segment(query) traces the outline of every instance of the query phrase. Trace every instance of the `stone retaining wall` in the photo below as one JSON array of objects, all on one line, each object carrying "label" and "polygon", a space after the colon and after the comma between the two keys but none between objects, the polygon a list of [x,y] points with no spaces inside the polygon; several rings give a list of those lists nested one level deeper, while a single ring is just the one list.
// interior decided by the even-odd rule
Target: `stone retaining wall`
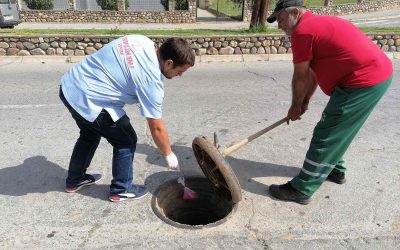
[{"label": "stone retaining wall", "polygon": [[[20,10],[21,20],[25,22],[78,22],[82,23],[87,22],[112,23],[192,23],[196,22],[197,14],[196,0],[189,0],[189,10],[185,11],[177,11],[171,6],[175,6],[175,2],[170,0],[170,11],[148,11],[144,12],[136,11],[83,11],[74,9],[74,4],[70,4],[71,8],[67,10],[60,11],[48,10]],[[336,5],[314,8],[309,8],[313,13],[332,15],[343,15],[364,12],[374,11],[391,8],[396,6],[400,6],[400,0],[363,1],[359,3],[351,4]],[[250,22],[252,10],[251,0],[244,0],[243,22]],[[75,0],[68,0],[71,2]]]},{"label": "stone retaining wall", "polygon": [[41,23],[45,22],[68,23],[196,23],[196,14],[194,10],[186,11],[159,11],[149,12],[121,11],[75,11],[71,10],[65,11],[47,11],[32,10],[28,11],[20,11],[21,19],[24,22],[34,22]]},{"label": "stone retaining wall", "polygon": [[[119,36],[39,36],[0,36],[0,56],[26,56],[45,55],[82,56],[89,55],[100,49],[106,44]],[[291,44],[288,37],[283,35],[271,35],[269,36],[239,36],[197,37],[187,38],[196,54],[197,55],[222,55],[255,54],[282,54],[291,53]],[[384,52],[400,52],[400,34],[367,34]],[[159,45],[167,38],[163,37],[149,37]]]},{"label": "stone retaining wall", "polygon": [[[127,11],[123,10],[115,11],[98,11],[76,10],[73,3],[71,4],[71,8],[67,10],[19,10],[22,22],[36,22],[83,23],[91,22],[92,23],[195,23],[197,15],[196,4],[196,0],[188,0],[188,10],[175,10],[175,1],[171,0],[169,2],[169,10],[165,11]],[[70,0],[68,1],[72,2],[75,0]],[[123,3],[122,6],[126,6]]]}]

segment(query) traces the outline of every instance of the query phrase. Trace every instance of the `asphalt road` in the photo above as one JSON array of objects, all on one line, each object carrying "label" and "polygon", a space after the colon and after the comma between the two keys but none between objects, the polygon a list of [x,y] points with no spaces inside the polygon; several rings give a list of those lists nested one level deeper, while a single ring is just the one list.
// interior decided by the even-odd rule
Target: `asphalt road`
[{"label": "asphalt road", "polygon": [[399,27],[400,25],[400,17],[397,17],[389,18],[384,17],[380,19],[368,20],[356,21],[358,20],[353,21],[354,24],[359,27]]},{"label": "asphalt road", "polygon": [[[167,180],[175,179],[178,175],[175,171],[168,170],[159,152],[154,147],[144,120],[139,114],[136,105],[126,108],[139,139],[135,161],[135,182],[148,184],[151,195],[141,200],[117,204],[107,201],[111,175],[112,147],[102,139],[88,173],[103,173],[104,178],[98,185],[89,187],[73,194],[63,192],[67,166],[78,131],[70,115],[57,97],[59,77],[73,65],[65,63],[1,63],[0,115],[2,122],[0,152],[0,249],[277,249],[400,249],[400,143],[398,139],[400,135],[400,60],[394,60],[394,82],[353,143],[346,155],[348,171],[346,184],[324,183],[307,206],[274,200],[267,193],[268,185],[287,182],[300,170],[311,136],[314,124],[319,120],[322,110],[328,99],[319,90],[302,120],[278,127],[242,148],[227,158],[242,187],[243,197],[236,212],[220,225],[196,230],[173,227],[158,218],[151,209],[150,200],[156,189]],[[184,173],[189,176],[202,176],[191,147],[194,136],[202,135],[212,138],[213,131],[218,133],[221,146],[228,146],[265,127],[285,116],[290,103],[290,81],[292,66],[290,61],[262,62],[199,63],[180,78],[165,81],[164,119],[169,130],[174,149],[180,160]]]},{"label": "asphalt road", "polygon": [[383,10],[374,12],[364,13],[358,13],[350,15],[343,16],[343,18],[347,19],[354,23],[356,25],[360,27],[399,27],[400,25],[400,8],[393,8],[391,9]]}]

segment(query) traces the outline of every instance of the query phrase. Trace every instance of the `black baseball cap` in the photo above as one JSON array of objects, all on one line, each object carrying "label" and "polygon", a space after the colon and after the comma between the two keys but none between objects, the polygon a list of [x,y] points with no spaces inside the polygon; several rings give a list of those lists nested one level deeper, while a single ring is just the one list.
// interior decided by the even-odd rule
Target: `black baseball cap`
[{"label": "black baseball cap", "polygon": [[284,9],[288,7],[303,7],[303,3],[302,0],[279,0],[276,4],[276,6],[273,13],[267,18],[267,22],[270,23],[272,23],[276,21],[276,18],[279,13]]}]

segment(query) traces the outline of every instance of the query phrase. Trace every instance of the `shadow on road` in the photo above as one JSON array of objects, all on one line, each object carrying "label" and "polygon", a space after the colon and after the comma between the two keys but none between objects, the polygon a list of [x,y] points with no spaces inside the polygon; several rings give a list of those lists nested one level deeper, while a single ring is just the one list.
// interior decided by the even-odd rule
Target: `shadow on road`
[{"label": "shadow on road", "polygon": [[21,165],[0,169],[0,194],[15,196],[22,196],[31,193],[45,193],[53,191],[63,191],[65,184],[66,170],[62,168],[58,165],[52,162],[48,161],[46,157],[42,156],[36,156],[25,159]]},{"label": "shadow on road", "polygon": [[[0,194],[11,196],[22,196],[35,193],[64,192],[65,184],[65,179],[67,175],[67,171],[56,164],[50,161],[49,162],[45,156],[36,156],[25,159],[21,165],[0,169]],[[78,194],[104,200],[108,200],[109,185],[103,185],[99,185],[91,186],[78,191],[77,192]]]},{"label": "shadow on road", "polygon": [[[64,192],[66,174],[66,170],[42,156],[35,156],[26,159],[21,165],[0,169],[0,194],[12,196],[22,196],[31,193]],[[260,195],[265,195],[268,185],[255,180],[254,179],[258,177],[277,177],[275,176],[290,177],[294,176],[298,173],[299,168],[241,159],[228,156],[226,159],[232,168],[240,183],[242,189]],[[184,173],[191,176],[203,176],[202,172],[195,158],[191,147],[183,145],[174,145],[173,149],[180,160],[181,168]],[[148,187],[150,192],[154,193],[159,186],[165,182],[172,179],[176,179],[180,174],[176,171],[161,171],[153,174],[147,177],[145,182]],[[166,165],[162,156],[158,153],[158,149],[146,144],[138,144],[136,153],[147,155],[146,160],[148,163],[165,167]],[[107,199],[109,190],[109,184],[100,184],[92,187],[83,189],[78,191],[79,194],[105,200]]]}]

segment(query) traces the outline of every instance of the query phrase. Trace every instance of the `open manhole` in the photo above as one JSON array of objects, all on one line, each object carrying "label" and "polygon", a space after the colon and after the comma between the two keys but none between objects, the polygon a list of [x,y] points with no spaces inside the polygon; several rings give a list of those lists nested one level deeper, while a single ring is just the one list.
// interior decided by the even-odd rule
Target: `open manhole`
[{"label": "open manhole", "polygon": [[197,193],[198,198],[189,200],[183,199],[184,190],[181,184],[174,180],[164,183],[157,191],[153,197],[152,204],[153,209],[157,216],[169,224],[177,227],[193,229],[218,225],[226,221],[229,215],[236,211],[237,205],[240,201],[242,197],[240,185],[233,171],[228,163],[213,144],[208,141],[203,137],[196,137],[193,141],[192,146],[196,159],[200,167],[207,178],[185,178],[186,186]]},{"label": "open manhole", "polygon": [[159,187],[152,199],[152,206],[153,210],[157,216],[168,224],[181,228],[196,229],[219,225],[226,221],[235,210],[236,212],[237,204],[226,198],[226,196],[217,190],[209,180],[205,178],[185,178],[186,187],[187,186],[198,194],[198,199],[186,200],[183,199],[183,189],[182,185],[178,183],[176,179],[167,182]]}]

